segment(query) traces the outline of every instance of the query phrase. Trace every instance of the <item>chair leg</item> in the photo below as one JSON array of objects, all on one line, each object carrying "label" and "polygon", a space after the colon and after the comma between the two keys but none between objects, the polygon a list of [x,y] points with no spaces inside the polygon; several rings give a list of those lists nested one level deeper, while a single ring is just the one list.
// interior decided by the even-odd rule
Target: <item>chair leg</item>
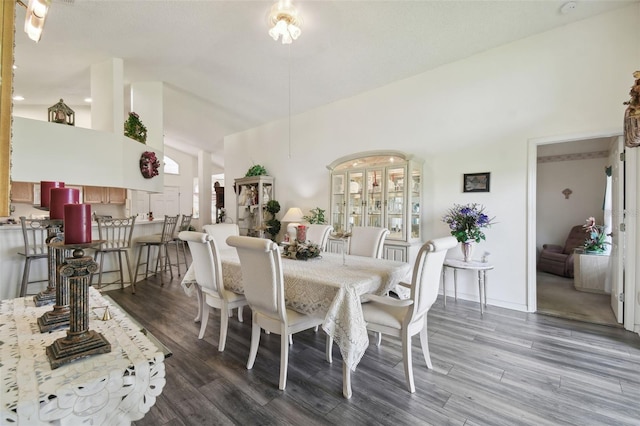
[{"label": "chair leg", "polygon": [[252,369],[256,358],[260,339],[261,329],[257,322],[257,316],[254,312],[253,316],[252,327],[252,334],[251,339],[250,352],[247,364],[247,369]]},{"label": "chair leg", "polygon": [[27,257],[25,257],[25,263],[23,272],[23,276],[21,286],[20,293],[20,297],[22,297],[26,296],[27,289],[30,269],[31,258]]},{"label": "chair leg", "polygon": [[[166,256],[166,262],[168,265],[171,278],[172,280],[173,278],[173,274],[171,262],[169,254],[168,245],[164,243],[164,247]],[[179,269],[179,266],[178,267]]]},{"label": "chair leg", "polygon": [[[144,247],[144,245],[142,245],[137,249],[139,250],[138,253],[135,271],[134,277],[133,275],[132,279],[132,283],[133,283],[137,282],[138,272],[139,267],[142,254],[142,251]],[[135,294],[135,289],[134,292]]]},{"label": "chair leg", "polygon": [[203,295],[199,285],[196,285],[195,289],[196,291],[198,309],[196,317],[194,318],[194,322],[198,322],[201,321],[202,317],[203,305],[205,303],[204,299],[204,295]]},{"label": "chair leg", "polygon": [[205,303],[203,303],[202,310],[201,325],[199,334],[198,339],[202,339],[204,335],[206,327],[208,322],[209,314],[209,305]]},{"label": "chair leg", "polygon": [[[102,287],[103,266],[104,262],[104,252],[96,252],[94,258],[94,259],[99,266],[98,279],[98,289],[101,289]],[[100,261],[98,263],[98,259],[99,257]]]},{"label": "chair leg", "polygon": [[289,334],[289,345],[293,345],[293,341],[292,334]]},{"label": "chair leg", "polygon": [[[135,294],[135,281],[132,277],[131,272],[131,266],[129,257],[128,250],[124,249],[123,252],[124,253],[127,266],[127,273],[129,277],[132,289],[132,293]],[[123,281],[121,289],[122,288],[124,288],[124,283]]]},{"label": "chair leg", "polygon": [[[149,267],[150,255],[151,245],[146,245],[147,251],[146,265],[145,275],[145,279],[149,278],[148,277]],[[156,267],[157,269],[157,264]]]},{"label": "chair leg", "polygon": [[238,321],[242,323],[243,321],[243,306],[239,306],[238,309]]},{"label": "chair leg", "polygon": [[408,331],[404,327],[402,334],[403,357],[405,374],[407,384],[408,388],[411,393],[415,393],[415,389],[413,373],[412,366],[411,343],[411,336],[409,336]]},{"label": "chair leg", "polygon": [[288,333],[286,329],[281,331],[281,340],[280,369],[279,390],[285,390],[286,386],[287,376],[288,363],[289,343],[292,335]]},{"label": "chair leg", "polygon": [[122,253],[121,251],[118,251],[114,253],[117,255],[119,268],[119,273],[120,277],[121,287],[122,289],[124,286],[124,274],[123,270]]},{"label": "chair leg", "polygon": [[377,332],[377,340],[376,345],[379,346],[380,346],[381,342],[382,333],[381,332]]},{"label": "chair leg", "polygon": [[228,313],[230,313],[228,307],[224,304],[221,310],[221,321],[219,341],[219,346],[218,350],[221,352],[225,350],[226,341],[228,326],[229,317]]},{"label": "chair leg", "polygon": [[428,369],[433,369],[432,362],[430,356],[428,341],[428,333],[426,321],[425,317],[425,323],[420,333],[420,340],[424,358]]},{"label": "chair leg", "polygon": [[177,241],[173,241],[175,242],[176,260],[176,264],[178,272],[178,275],[180,278],[181,274],[180,268],[179,249],[179,244]]},{"label": "chair leg", "polygon": [[326,336],[326,360],[328,363],[332,363],[332,353],[333,341],[332,337],[328,334]]}]

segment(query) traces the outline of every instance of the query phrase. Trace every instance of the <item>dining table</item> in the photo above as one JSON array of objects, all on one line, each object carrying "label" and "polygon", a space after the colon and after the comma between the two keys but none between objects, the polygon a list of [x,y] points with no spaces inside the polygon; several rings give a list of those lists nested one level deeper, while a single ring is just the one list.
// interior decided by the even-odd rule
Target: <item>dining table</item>
[{"label": "dining table", "polygon": [[[343,397],[348,398],[352,397],[351,382],[351,372],[355,370],[370,343],[361,306],[361,297],[366,294],[383,295],[394,289],[399,282],[406,279],[411,270],[411,265],[403,262],[365,257],[324,252],[318,257],[302,261],[283,257],[282,264],[285,292],[285,302],[287,307],[303,314],[324,315],[323,329],[338,345],[343,361]],[[238,255],[234,248],[219,250],[224,288],[237,293],[243,293],[242,276]],[[200,320],[202,295],[195,279],[195,273],[191,264],[181,284],[188,295],[196,295],[198,299],[199,312],[196,320]]]}]

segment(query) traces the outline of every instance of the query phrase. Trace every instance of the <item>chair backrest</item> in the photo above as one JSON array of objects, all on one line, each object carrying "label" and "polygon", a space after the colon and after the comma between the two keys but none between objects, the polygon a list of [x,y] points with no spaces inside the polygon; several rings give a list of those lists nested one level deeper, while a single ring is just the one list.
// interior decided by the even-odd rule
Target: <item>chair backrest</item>
[{"label": "chair backrest", "polygon": [[227,244],[227,238],[230,236],[239,236],[239,228],[237,224],[221,223],[219,224],[209,224],[203,226],[203,231],[211,236],[216,242],[220,250],[224,250],[230,248]]},{"label": "chair backrest", "polygon": [[307,240],[312,242],[318,245],[322,251],[325,251],[329,236],[333,229],[334,228],[330,225],[312,224],[307,227],[307,235],[306,233]]},{"label": "chair backrest", "polygon": [[572,227],[564,245],[563,252],[565,254],[569,254],[573,253],[575,248],[584,246],[585,241],[587,237],[585,229],[582,225],[577,225]]},{"label": "chair backrest", "polygon": [[27,219],[25,216],[20,217],[24,241],[24,255],[40,255],[48,253],[47,241],[50,236],[54,236],[60,233],[61,221],[45,219]]},{"label": "chair backrest", "polygon": [[418,253],[414,266],[411,285],[411,293],[410,297],[414,302],[407,315],[410,317],[409,321],[416,321],[421,320],[431,307],[437,298],[443,264],[448,250],[457,246],[457,241],[455,237],[451,236],[428,241],[422,246]]},{"label": "chair backrest", "polygon": [[182,231],[178,234],[178,238],[188,243],[189,249],[192,256],[192,263],[198,285],[212,290],[217,293],[220,298],[223,298],[222,289],[222,269],[217,244],[210,235],[201,232],[187,231]]},{"label": "chair backrest", "polygon": [[384,241],[389,233],[389,229],[378,227],[366,227],[354,226],[351,231],[351,236],[349,239],[349,243],[348,254],[367,257],[382,258]]},{"label": "chair backrest", "polygon": [[102,244],[102,248],[115,249],[123,249],[131,247],[133,231],[135,223],[135,216],[124,218],[106,218],[97,216],[96,219],[98,227],[99,240],[103,240],[106,241]]},{"label": "chair backrest", "polygon": [[186,231],[190,230],[189,229],[192,218],[193,215],[184,215],[183,213],[180,223],[179,227],[177,228],[177,232]]},{"label": "chair backrest", "polygon": [[168,243],[174,238],[174,234],[178,221],[179,215],[172,216],[164,215],[164,221],[163,228],[160,242],[164,244]]},{"label": "chair backrest", "polygon": [[284,293],[284,285],[282,269],[282,262],[277,244],[267,239],[239,236],[232,236],[227,239],[227,245],[237,248],[241,266],[243,287],[245,296],[251,309],[268,317],[286,323],[286,313]]}]

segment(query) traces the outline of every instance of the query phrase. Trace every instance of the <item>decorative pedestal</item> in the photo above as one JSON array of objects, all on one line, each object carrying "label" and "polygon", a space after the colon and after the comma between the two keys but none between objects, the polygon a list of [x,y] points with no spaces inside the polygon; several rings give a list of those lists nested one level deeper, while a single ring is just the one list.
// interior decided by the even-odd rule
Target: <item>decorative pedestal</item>
[{"label": "decorative pedestal", "polygon": [[605,288],[606,276],[609,269],[609,255],[589,254],[576,254],[574,256],[574,288],[579,291],[606,294],[607,292]]},{"label": "decorative pedestal", "polygon": [[77,245],[72,257],[66,259],[66,263],[59,267],[59,273],[64,277],[61,281],[68,281],[70,298],[69,309],[69,330],[66,337],[57,339],[54,343],[45,349],[52,369],[55,369],[78,358],[96,354],[107,353],[111,351],[111,345],[101,334],[95,331],[89,330],[89,300],[88,296],[90,275],[98,271],[98,264],[89,256],[84,256],[83,248],[93,245],[93,243]]},{"label": "decorative pedestal", "polygon": [[54,296],[53,301],[54,303],[53,310],[46,313],[38,318],[38,326],[41,332],[48,332],[61,327],[65,327],[69,325],[69,286],[67,280],[60,276],[59,267],[64,263],[64,259],[70,254],[70,249],[64,249],[61,234],[52,238],[48,243],[49,283],[47,289],[34,297],[35,306],[42,306],[47,303],[38,304],[38,300],[45,301],[49,300],[51,293]]}]

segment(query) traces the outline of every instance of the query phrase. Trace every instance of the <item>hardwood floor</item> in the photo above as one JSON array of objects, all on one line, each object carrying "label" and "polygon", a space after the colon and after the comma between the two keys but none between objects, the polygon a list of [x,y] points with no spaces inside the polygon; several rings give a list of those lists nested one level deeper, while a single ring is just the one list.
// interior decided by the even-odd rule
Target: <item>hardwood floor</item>
[{"label": "hardwood floor", "polygon": [[230,318],[226,350],[218,353],[219,311],[211,312],[204,340],[198,340],[199,323],[195,323],[196,299],[187,297],[180,286],[180,279],[176,273],[173,281],[166,275],[164,287],[154,278],[138,283],[135,296],[127,289],[106,292],[174,353],[166,361],[166,384],[151,411],[135,425],[329,425],[445,425],[640,425],[640,337],[636,334],[615,328],[508,310],[489,306],[481,319],[477,303],[449,300],[445,310],[440,297],[429,314],[429,341],[434,370],[427,370],[417,336],[413,344],[413,364],[417,392],[411,395],[405,387],[400,341],[385,337],[379,348],[372,343],[352,376],[353,396],[349,401],[342,397],[342,364],[339,350],[334,345],[334,363],[329,365],[324,359],[325,334],[308,331],[296,334],[290,351],[287,389],[278,391],[280,336],[263,334],[254,369],[246,370],[251,330],[250,308],[244,309],[244,324]]}]

